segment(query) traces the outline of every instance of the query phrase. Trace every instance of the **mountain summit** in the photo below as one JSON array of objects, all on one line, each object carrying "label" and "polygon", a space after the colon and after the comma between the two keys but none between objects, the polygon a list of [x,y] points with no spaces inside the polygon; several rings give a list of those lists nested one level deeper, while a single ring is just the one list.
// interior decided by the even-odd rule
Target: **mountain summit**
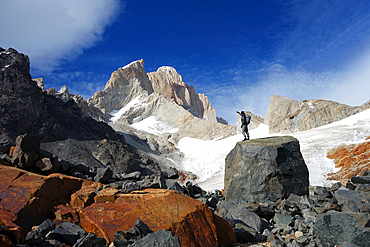
[{"label": "mountain summit", "polygon": [[208,97],[203,94],[197,94],[192,86],[190,87],[186,85],[182,78],[174,68],[167,66],[160,67],[156,72],[147,73],[152,84],[154,91],[171,99],[172,99],[179,105],[190,111],[193,115],[210,121],[217,122],[216,112],[208,100]]},{"label": "mountain summit", "polygon": [[206,140],[234,135],[236,127],[217,122],[216,112],[204,94],[197,94],[192,86],[188,86],[174,68],[167,66],[160,67],[156,72],[146,73],[144,67],[144,60],[137,60],[113,72],[103,91],[96,92],[91,98],[86,100],[91,104],[105,113],[110,113],[111,118],[107,119],[115,129],[124,132],[128,125],[137,129],[158,135],[163,134],[170,134],[169,138],[170,142],[176,145],[179,140],[184,137],[191,137]]}]

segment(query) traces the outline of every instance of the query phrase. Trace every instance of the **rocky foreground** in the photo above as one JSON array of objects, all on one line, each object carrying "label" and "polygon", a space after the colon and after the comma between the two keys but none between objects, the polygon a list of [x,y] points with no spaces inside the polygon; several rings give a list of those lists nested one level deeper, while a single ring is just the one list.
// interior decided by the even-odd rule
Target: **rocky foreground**
[{"label": "rocky foreground", "polygon": [[[308,171],[300,154],[298,141],[292,137],[274,137],[237,143],[226,159],[225,184],[225,192],[208,193],[193,185],[182,186],[178,179],[178,172],[172,169],[155,176],[142,176],[137,172],[125,174],[119,178],[107,169],[93,171],[81,165],[77,167],[71,166],[66,173],[84,175],[86,179],[55,173],[46,176],[33,173],[14,167],[15,153],[0,160],[4,165],[0,166],[0,220],[2,246],[115,246],[285,246],[369,246],[370,242],[370,172],[365,172],[362,176],[352,177],[350,182],[345,185],[337,183],[330,188],[308,186]],[[41,167],[40,162],[35,162],[35,171]],[[19,136],[16,149],[22,148],[20,140]]]}]

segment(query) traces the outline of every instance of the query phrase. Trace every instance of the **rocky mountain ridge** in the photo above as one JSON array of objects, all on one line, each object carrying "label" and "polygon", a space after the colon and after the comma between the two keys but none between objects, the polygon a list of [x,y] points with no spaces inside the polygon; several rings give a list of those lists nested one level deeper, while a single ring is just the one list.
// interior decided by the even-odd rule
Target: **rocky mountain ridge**
[{"label": "rocky mountain ridge", "polygon": [[298,101],[282,96],[272,95],[270,104],[264,118],[264,123],[269,126],[270,133],[290,133],[308,130],[338,121],[352,115],[370,108],[370,101],[367,102],[360,106],[351,106],[328,100],[319,100],[315,99],[309,100]]}]

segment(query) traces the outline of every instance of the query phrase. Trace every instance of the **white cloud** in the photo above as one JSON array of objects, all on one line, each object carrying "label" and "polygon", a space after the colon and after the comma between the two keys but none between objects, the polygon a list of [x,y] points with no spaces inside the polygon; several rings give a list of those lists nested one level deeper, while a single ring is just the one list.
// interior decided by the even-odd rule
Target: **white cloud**
[{"label": "white cloud", "polygon": [[99,0],[56,0],[52,1],[48,0],[39,0],[35,1],[23,0],[14,0],[10,1],[0,0],[0,46],[6,49],[10,47],[17,49],[18,51],[29,55],[33,67],[42,71],[51,71],[59,64],[60,59],[69,59],[81,54],[83,50],[93,46],[102,39],[102,35],[106,27],[112,23],[117,15],[121,8],[120,4],[118,0],[107,0],[103,1]]}]

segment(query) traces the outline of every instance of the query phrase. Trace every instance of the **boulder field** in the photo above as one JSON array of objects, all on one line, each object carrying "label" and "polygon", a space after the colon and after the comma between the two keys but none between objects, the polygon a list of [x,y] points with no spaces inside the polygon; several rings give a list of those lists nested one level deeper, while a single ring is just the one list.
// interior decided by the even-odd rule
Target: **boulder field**
[{"label": "boulder field", "polygon": [[99,183],[59,174],[52,174],[48,176],[44,176],[32,173],[17,168],[0,165],[0,225],[3,238],[7,239],[15,244],[23,243],[33,226],[39,225],[48,219],[53,219],[56,226],[66,222],[73,223],[80,226],[87,232],[104,239],[108,243],[113,242],[117,232],[127,231],[134,227],[137,220],[141,220],[153,231],[167,230],[178,236],[181,246],[217,246],[221,244],[226,247],[236,240],[234,232],[229,223],[215,214],[203,203],[177,191],[162,189],[146,189],[139,191],[133,191],[129,193]]}]

